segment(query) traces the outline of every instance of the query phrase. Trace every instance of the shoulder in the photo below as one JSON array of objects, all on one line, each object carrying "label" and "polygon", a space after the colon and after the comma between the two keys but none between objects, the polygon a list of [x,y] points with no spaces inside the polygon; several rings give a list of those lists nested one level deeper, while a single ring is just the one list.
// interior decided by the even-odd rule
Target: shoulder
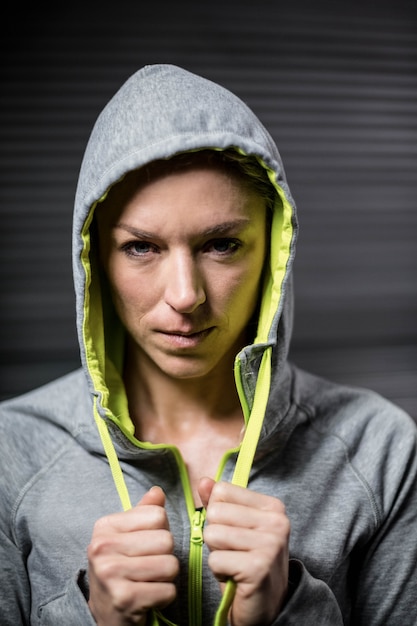
[{"label": "shoulder", "polygon": [[79,369],[40,387],[24,394],[0,403],[0,429],[10,428],[17,431],[17,423],[22,427],[34,422],[49,422],[57,424],[62,424],[68,429],[75,425],[74,419],[80,406],[85,406],[89,401],[89,394],[85,374]]},{"label": "shoulder", "polygon": [[413,419],[401,408],[374,391],[369,389],[339,384],[296,368],[295,367],[294,401],[307,415],[311,421],[317,428],[325,430],[329,429],[347,436],[354,433],[372,430],[403,433],[415,436],[417,432],[417,426]]},{"label": "shoulder", "polygon": [[326,446],[327,452],[338,449],[345,459],[346,464],[357,477],[380,500],[395,498],[399,487],[414,489],[417,484],[417,426],[413,419],[399,407],[372,390],[341,385],[299,370],[295,370],[294,400],[300,413],[304,415],[307,430]]},{"label": "shoulder", "polygon": [[50,462],[51,458],[73,442],[80,433],[89,429],[93,426],[91,414],[91,401],[84,374],[80,369],[44,386],[18,397],[0,403],[0,498],[4,499],[8,493],[12,500],[34,475]]}]

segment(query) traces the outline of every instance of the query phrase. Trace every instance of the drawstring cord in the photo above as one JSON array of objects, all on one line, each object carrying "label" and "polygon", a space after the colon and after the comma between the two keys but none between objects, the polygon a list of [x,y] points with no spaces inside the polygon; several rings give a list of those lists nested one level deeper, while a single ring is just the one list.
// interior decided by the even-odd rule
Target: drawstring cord
[{"label": "drawstring cord", "polygon": [[[246,487],[247,485],[263,422],[269,394],[271,374],[271,346],[264,351],[259,371],[258,382],[255,392],[253,406],[234,471],[232,483],[239,486]],[[106,422],[99,414],[96,400],[94,407],[94,415],[102,442],[110,467],[114,483],[124,510],[128,510],[132,506],[122,471]],[[236,588],[236,583],[232,580],[228,580],[226,584],[222,599],[216,614],[213,626],[225,626]]]},{"label": "drawstring cord", "polygon": [[[248,422],[245,435],[242,444],[236,463],[232,480],[232,484],[243,487],[247,486],[249,476],[261,431],[269,395],[271,375],[271,354],[272,348],[268,347],[263,354],[258,377],[258,384],[256,388],[252,410]],[[236,588],[236,584],[233,580],[229,579],[226,584],[222,599],[216,614],[213,626],[225,626],[227,623],[228,615],[233,601]]]}]

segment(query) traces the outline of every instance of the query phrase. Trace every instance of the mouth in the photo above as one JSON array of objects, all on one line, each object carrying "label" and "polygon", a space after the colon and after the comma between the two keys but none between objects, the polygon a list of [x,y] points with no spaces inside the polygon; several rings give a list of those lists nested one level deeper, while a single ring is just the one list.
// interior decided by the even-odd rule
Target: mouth
[{"label": "mouth", "polygon": [[212,327],[197,331],[167,330],[163,330],[159,331],[170,344],[180,347],[195,347],[205,340],[208,335],[213,331],[213,327]]}]

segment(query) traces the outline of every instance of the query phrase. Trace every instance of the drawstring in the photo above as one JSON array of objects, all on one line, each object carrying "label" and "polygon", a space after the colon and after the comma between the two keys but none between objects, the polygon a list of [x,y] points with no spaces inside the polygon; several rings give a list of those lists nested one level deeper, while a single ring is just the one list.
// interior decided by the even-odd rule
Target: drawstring
[{"label": "drawstring", "polygon": [[[253,406],[234,471],[232,483],[239,486],[246,487],[247,485],[263,422],[269,394],[271,374],[271,346],[264,351],[259,371],[258,382],[256,387]],[[113,478],[120,500],[125,511],[131,508],[131,502],[118,458],[105,421],[99,414],[96,400],[94,407],[94,415],[105,452],[108,459]],[[236,584],[233,580],[228,580],[218,609],[215,618],[213,626],[224,626],[227,622],[227,618],[234,596]]]},{"label": "drawstring", "polygon": [[257,384],[252,409],[234,471],[232,483],[239,486],[246,487],[248,482],[250,471],[253,464],[253,460],[260,435],[270,391],[271,369],[271,354],[272,348],[268,347],[264,352],[260,366]]},{"label": "drawstring", "polygon": [[113,479],[115,485],[124,511],[128,510],[132,507],[129,494],[125,482],[119,460],[109,433],[107,425],[105,421],[99,414],[97,407],[97,398],[94,405],[94,417],[96,422],[103,446],[106,455],[109,463]]},{"label": "drawstring", "polygon": [[[258,383],[256,387],[253,406],[247,426],[246,431],[237,460],[231,484],[246,487],[249,479],[249,476],[261,431],[269,395],[271,374],[271,354],[272,348],[268,347],[264,352],[261,363],[258,378]],[[233,580],[229,579],[226,584],[222,599],[216,614],[213,626],[223,626],[227,623],[228,615],[234,596],[236,588],[236,584]]]}]

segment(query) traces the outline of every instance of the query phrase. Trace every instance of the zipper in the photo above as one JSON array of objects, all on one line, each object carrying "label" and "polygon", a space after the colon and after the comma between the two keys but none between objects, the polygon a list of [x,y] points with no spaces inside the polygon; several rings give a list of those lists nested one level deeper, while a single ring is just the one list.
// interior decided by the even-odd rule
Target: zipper
[{"label": "zipper", "polygon": [[206,514],[205,508],[198,508],[194,511],[191,521],[189,560],[188,591],[189,603],[189,612],[190,626],[201,626],[202,622],[202,593],[203,551],[203,530]]},{"label": "zipper", "polygon": [[[129,440],[139,447],[146,449],[169,449],[173,454],[176,460],[180,475],[190,524],[190,544],[188,563],[188,626],[202,626],[202,609],[203,539],[203,529],[206,517],[206,510],[202,508],[195,508],[188,475],[185,464],[178,449],[174,446],[159,444],[144,444],[138,441],[119,424],[119,427]],[[106,423],[100,416],[98,410],[95,410],[95,418],[99,427],[99,431],[111,469],[116,488],[125,511],[132,507],[118,458]],[[159,610],[153,610],[151,624],[155,626],[159,623],[163,623],[169,626],[175,626],[165,618]],[[236,452],[240,449],[237,447],[225,453],[218,468],[215,479],[217,481],[221,475],[227,460],[231,454]]]}]

